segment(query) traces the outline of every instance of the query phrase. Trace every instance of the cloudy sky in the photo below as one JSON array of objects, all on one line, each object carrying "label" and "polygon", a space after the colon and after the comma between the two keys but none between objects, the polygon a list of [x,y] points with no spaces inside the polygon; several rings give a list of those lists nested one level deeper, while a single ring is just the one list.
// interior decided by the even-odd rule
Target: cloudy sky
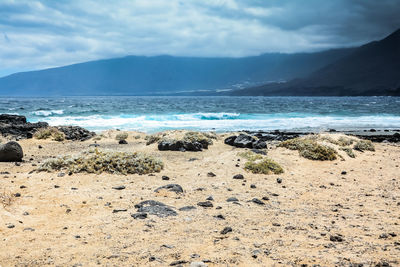
[{"label": "cloudy sky", "polygon": [[156,55],[165,54],[181,56],[227,56],[238,57],[271,52],[305,52],[345,46],[353,46],[384,37],[400,27],[400,0],[112,0],[44,0],[40,1],[28,0],[0,0],[0,76],[20,71],[32,70],[64,65],[92,60],[130,55]]}]

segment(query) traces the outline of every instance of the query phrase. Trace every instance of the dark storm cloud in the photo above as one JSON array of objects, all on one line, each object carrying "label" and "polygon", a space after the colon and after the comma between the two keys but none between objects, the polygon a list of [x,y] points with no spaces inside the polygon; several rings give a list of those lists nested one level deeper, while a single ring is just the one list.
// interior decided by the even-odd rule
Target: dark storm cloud
[{"label": "dark storm cloud", "polygon": [[12,69],[31,69],[63,65],[77,62],[132,54],[141,55],[154,55],[163,54],[197,56],[231,56],[236,57],[271,52],[287,52],[312,51],[337,47],[358,45],[372,40],[379,39],[400,27],[400,0],[241,0],[118,0],[114,1],[94,0],[53,1],[49,0],[36,1],[30,0],[5,0],[0,3],[0,31],[5,37],[0,39],[0,75],[8,73]]}]

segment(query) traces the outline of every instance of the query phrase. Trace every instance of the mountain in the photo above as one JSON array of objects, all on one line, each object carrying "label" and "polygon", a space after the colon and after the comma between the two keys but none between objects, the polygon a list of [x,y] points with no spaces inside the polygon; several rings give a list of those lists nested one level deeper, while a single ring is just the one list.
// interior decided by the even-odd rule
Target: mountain
[{"label": "mountain", "polygon": [[283,83],[271,83],[260,86],[239,90],[229,93],[232,95],[277,95],[284,96],[288,95],[299,96],[312,95],[331,96],[383,95],[400,95],[400,29],[383,39],[383,40],[372,42],[357,48],[351,53],[327,65],[312,73],[304,78],[296,79]]},{"label": "mountain", "polygon": [[313,53],[284,54],[276,53],[250,57],[238,58],[209,58],[158,56],[151,57],[133,56],[88,62],[61,67],[13,74],[0,79],[0,95],[13,96],[41,96],[92,95],[142,95],[173,94],[192,91],[207,92],[219,89],[231,88],[235,89],[263,84],[273,81],[284,81],[307,75],[326,65],[346,56],[352,52],[353,48],[346,48]]}]

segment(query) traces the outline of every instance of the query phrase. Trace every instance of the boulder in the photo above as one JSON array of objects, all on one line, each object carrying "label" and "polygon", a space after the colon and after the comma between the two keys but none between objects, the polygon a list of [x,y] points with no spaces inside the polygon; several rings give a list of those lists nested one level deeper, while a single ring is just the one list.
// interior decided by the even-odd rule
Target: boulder
[{"label": "boulder", "polygon": [[241,134],[234,140],[233,144],[235,147],[246,148],[252,148],[253,144],[256,140],[251,136],[249,135]]},{"label": "boulder", "polygon": [[95,136],[96,134],[93,132],[88,131],[88,130],[78,126],[61,126],[57,127],[58,130],[64,133],[65,137],[66,140],[79,141],[85,141]]},{"label": "boulder", "polygon": [[257,140],[252,143],[252,148],[255,149],[266,149],[267,147],[267,146],[266,142],[259,140]]},{"label": "boulder", "polygon": [[10,136],[18,138],[16,139],[21,139],[32,138],[34,133],[41,128],[45,128],[49,126],[48,124],[44,122],[30,123],[26,121],[26,117],[17,115],[0,114],[0,134],[4,136]]},{"label": "boulder", "polygon": [[158,149],[161,151],[168,151],[166,150],[175,151],[202,151],[203,147],[203,145],[199,142],[194,141],[194,142],[185,141],[177,140],[163,140],[158,143]]},{"label": "boulder", "polygon": [[23,152],[22,148],[17,142],[13,141],[7,143],[6,144],[0,145],[0,162],[18,162],[22,161],[23,156]]},{"label": "boulder", "polygon": [[235,139],[236,141],[237,136],[231,136],[227,138],[224,140],[224,142],[225,144],[233,146],[234,144]]}]

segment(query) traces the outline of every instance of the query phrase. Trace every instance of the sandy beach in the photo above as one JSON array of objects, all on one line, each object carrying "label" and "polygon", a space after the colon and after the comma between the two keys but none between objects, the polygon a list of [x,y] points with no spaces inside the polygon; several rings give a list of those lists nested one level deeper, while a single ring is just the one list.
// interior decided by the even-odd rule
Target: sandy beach
[{"label": "sandy beach", "polygon": [[[0,192],[3,197],[0,207],[0,266],[42,266],[46,265],[65,266],[190,266],[197,262],[211,266],[360,266],[398,266],[400,261],[400,145],[393,143],[374,143],[376,151],[355,152],[356,158],[349,158],[343,151],[339,152],[342,157],[332,161],[315,161],[300,157],[298,152],[277,146],[277,141],[268,142],[267,156],[280,164],[284,170],[284,174],[254,174],[244,169],[246,160],[237,154],[249,149],[228,146],[223,140],[231,134],[220,134],[209,149],[198,152],[159,151],[156,144],[146,145],[145,134],[129,132],[128,144],[120,146],[115,139],[116,131],[107,131],[101,140],[89,140],[82,142],[27,139],[18,141],[24,151],[24,161],[19,164],[0,162]],[[96,174],[35,171],[46,159],[61,155],[73,155],[88,149],[95,141],[100,149],[130,152],[143,152],[162,160],[165,168],[158,173],[142,175],[135,174],[119,175],[106,173]],[[176,216],[161,217],[150,215],[144,219],[131,217],[137,212],[135,205],[145,200],[154,200],[164,203],[177,212]],[[179,184],[183,189],[183,194],[163,190],[155,192],[157,188],[168,184]],[[208,200],[213,207],[202,207],[197,204]],[[232,179],[236,174],[242,174],[245,179]],[[196,209],[179,209],[191,205]],[[220,232],[228,226],[232,231]],[[228,197],[238,201],[227,202]],[[254,203],[255,198],[262,202]]]}]

